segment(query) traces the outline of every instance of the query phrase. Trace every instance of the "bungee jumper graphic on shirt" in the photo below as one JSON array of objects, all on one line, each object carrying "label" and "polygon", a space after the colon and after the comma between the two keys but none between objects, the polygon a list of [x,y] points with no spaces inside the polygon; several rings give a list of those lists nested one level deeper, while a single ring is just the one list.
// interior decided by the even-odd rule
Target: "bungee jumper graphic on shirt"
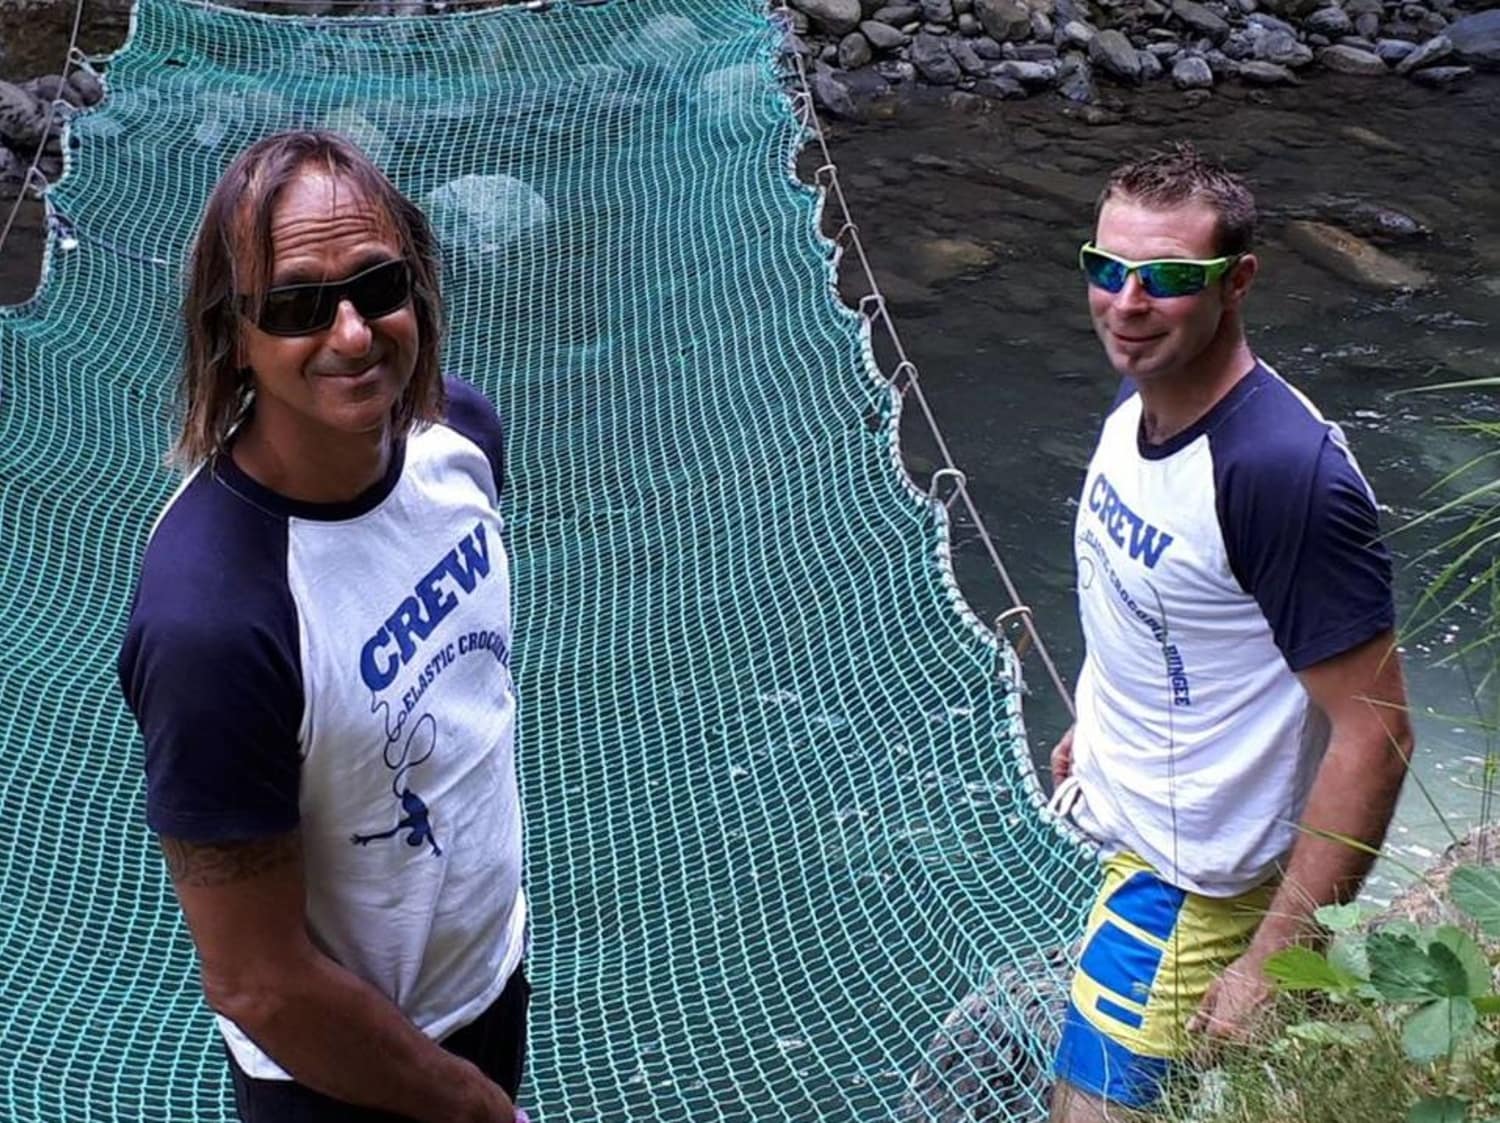
[{"label": "bungee jumper graphic on shirt", "polygon": [[[386,764],[395,768],[391,788],[401,807],[401,816],[395,826],[387,830],[368,833],[354,833],[349,837],[352,844],[363,846],[373,841],[392,838],[403,831],[410,831],[405,840],[408,846],[419,847],[425,843],[430,845],[434,857],[440,857],[443,852],[433,833],[429,810],[425,802],[410,788],[402,788],[403,779],[411,770],[431,756],[436,746],[436,721],[429,712],[420,718],[407,739],[399,762],[393,767],[388,746]],[[411,751],[413,743],[418,741],[426,731],[426,749],[413,757]]]}]

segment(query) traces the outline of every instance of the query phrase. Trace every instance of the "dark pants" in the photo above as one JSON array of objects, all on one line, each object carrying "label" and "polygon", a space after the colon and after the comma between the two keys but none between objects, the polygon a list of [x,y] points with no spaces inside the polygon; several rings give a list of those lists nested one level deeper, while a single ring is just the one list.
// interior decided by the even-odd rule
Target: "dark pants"
[{"label": "dark pants", "polygon": [[[515,1099],[520,1085],[524,1061],[530,986],[519,966],[496,1001],[474,1021],[452,1033],[440,1043],[447,1050],[472,1062]],[[327,1096],[291,1081],[255,1079],[246,1075],[230,1057],[237,1110],[242,1123],[411,1123],[406,1117],[353,1105]]]}]

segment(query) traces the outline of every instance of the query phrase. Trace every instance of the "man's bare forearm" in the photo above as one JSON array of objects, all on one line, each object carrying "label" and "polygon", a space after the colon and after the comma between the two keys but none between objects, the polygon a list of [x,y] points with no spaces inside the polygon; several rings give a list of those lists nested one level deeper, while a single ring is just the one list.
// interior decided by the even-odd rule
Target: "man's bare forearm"
[{"label": "man's bare forearm", "polygon": [[247,842],[205,844],[162,838],[162,849],[202,958],[205,993],[213,1009],[231,1020],[299,1083],[342,1101],[433,1123],[509,1123],[512,1108],[503,1091],[470,1063],[449,1053],[416,1028],[387,997],[315,948],[305,930],[300,838],[295,833]]},{"label": "man's bare forearm", "polygon": [[315,951],[303,968],[264,989],[227,998],[214,1004],[300,1083],[342,1101],[383,1110],[431,1123],[470,1119],[498,1123],[502,1118],[494,1104],[503,1093],[472,1064],[450,1053],[420,1032],[388,998],[331,960]]},{"label": "man's bare forearm", "polygon": [[[1367,728],[1341,739],[1337,729],[1313,786],[1301,822],[1302,831],[1294,847],[1281,884],[1254,939],[1252,949],[1266,956],[1313,933],[1312,915],[1320,906],[1347,901],[1357,894],[1384,839],[1398,799],[1413,744],[1404,715],[1396,715],[1378,732]],[[1361,844],[1353,846],[1340,838],[1347,838]]]}]

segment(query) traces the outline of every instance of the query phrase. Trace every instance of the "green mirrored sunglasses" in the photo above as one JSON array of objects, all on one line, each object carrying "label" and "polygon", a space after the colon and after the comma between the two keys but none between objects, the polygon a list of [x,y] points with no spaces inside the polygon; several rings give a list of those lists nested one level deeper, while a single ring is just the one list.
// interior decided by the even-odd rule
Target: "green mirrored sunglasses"
[{"label": "green mirrored sunglasses", "polygon": [[1079,264],[1089,283],[1109,293],[1118,293],[1123,289],[1129,274],[1136,273],[1146,294],[1156,298],[1178,297],[1196,294],[1224,275],[1242,255],[1233,255],[1205,260],[1181,259],[1159,259],[1144,261],[1131,261],[1103,251],[1091,243],[1087,243],[1080,249]]}]

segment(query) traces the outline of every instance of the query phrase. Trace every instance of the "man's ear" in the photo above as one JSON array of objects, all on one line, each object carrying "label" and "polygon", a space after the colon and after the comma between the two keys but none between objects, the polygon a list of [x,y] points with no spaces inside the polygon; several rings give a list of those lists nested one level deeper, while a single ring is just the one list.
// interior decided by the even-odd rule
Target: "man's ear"
[{"label": "man's ear", "polygon": [[1252,253],[1246,253],[1231,268],[1224,279],[1225,299],[1226,303],[1232,306],[1237,306],[1245,300],[1259,269],[1259,259]]}]

